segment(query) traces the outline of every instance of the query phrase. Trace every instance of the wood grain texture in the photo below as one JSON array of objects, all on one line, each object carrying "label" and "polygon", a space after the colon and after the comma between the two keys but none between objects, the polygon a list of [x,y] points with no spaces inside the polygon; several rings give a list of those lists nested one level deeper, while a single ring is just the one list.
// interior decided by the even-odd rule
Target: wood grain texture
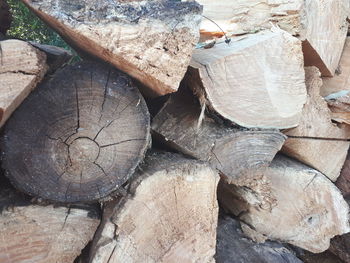
[{"label": "wood grain texture", "polygon": [[0,79],[1,77],[0,86],[0,126],[1,128],[10,116],[21,103],[37,85],[43,78],[48,68],[46,61],[46,55],[30,45],[31,44],[18,40],[5,40],[0,42]]},{"label": "wood grain texture", "polygon": [[133,173],[136,167],[142,159],[150,143],[150,129],[148,109],[140,93],[129,77],[122,73],[107,66],[91,62],[83,62],[69,66],[60,71],[56,75],[33,92],[15,113],[6,126],[2,140],[3,160],[3,166],[13,184],[24,192],[47,199],[65,202],[87,201],[103,198],[121,186]]},{"label": "wood grain texture", "polygon": [[145,163],[135,177],[135,181],[131,183],[128,194],[116,204],[112,204],[113,210],[111,218],[109,212],[107,223],[101,226],[101,235],[96,235],[97,241],[92,248],[90,263],[143,262],[214,262],[218,208],[216,197],[216,191],[219,175],[207,165],[201,162],[184,158],[179,155],[167,153],[158,153],[147,156]]},{"label": "wood grain texture", "polygon": [[35,13],[58,32],[66,41],[74,47],[106,61],[140,81],[147,87],[144,91],[148,96],[155,96],[162,95],[176,91],[190,61],[193,49],[199,38],[199,27],[202,9],[196,2],[188,2],[167,0],[163,1],[156,0],[148,1],[101,1],[97,2],[92,0],[75,2],[64,0],[37,1],[23,0],[26,5]]},{"label": "wood grain texture", "polygon": [[[94,205],[67,206],[69,207],[48,205],[44,206],[36,204],[32,204],[24,199],[17,193],[13,190],[9,188],[5,188],[1,184],[0,197],[0,262],[5,263],[26,263],[30,262],[41,263],[64,263],[73,262],[76,257],[80,254],[82,250],[92,238],[99,224],[100,220],[99,209]],[[5,208],[1,205],[11,203],[10,207]]]},{"label": "wood grain texture", "polygon": [[301,121],[298,127],[284,132],[289,137],[281,150],[288,155],[320,171],[333,181],[339,176],[341,168],[345,160],[350,143],[348,140],[350,137],[350,127],[343,125],[338,126],[332,122],[331,113],[325,100],[319,95],[322,84],[319,71],[316,67],[305,67],[306,77],[306,82],[308,93],[308,100],[304,107]]},{"label": "wood grain texture", "polygon": [[306,66],[317,66],[321,71],[323,76],[333,76],[338,65],[344,43],[347,33],[348,24],[346,20],[350,12],[350,3],[346,0],[331,0],[327,1],[319,0],[305,0],[287,1],[281,0],[271,1],[253,0],[249,1],[241,0],[234,1],[226,0],[221,1],[201,0],[197,1],[203,5],[203,15],[216,22],[220,27],[216,25],[208,19],[203,19],[201,26],[201,32],[204,37],[209,37],[213,35],[223,35],[220,29],[221,28],[229,35],[239,35],[256,32],[273,27],[275,25],[297,37],[303,41],[303,48],[305,55],[305,62]]},{"label": "wood grain texture", "polygon": [[[319,253],[328,249],[332,237],[346,233],[350,231],[349,224],[349,208],[338,189],[323,175],[317,171],[287,157],[279,156],[274,159],[271,165],[265,173],[271,185],[271,192],[276,200],[276,205],[268,209],[261,207],[252,202],[247,204],[242,204],[242,200],[234,198],[234,194],[229,200],[230,194],[226,193],[227,202],[231,202],[232,207],[240,206],[244,205],[250,208],[239,215],[239,219],[246,223],[244,231],[247,235],[254,239],[262,240],[269,239],[289,243],[315,253]],[[234,213],[228,205],[224,207]],[[234,193],[234,188],[230,190]],[[223,189],[227,192],[229,189]]]},{"label": "wood grain texture", "polygon": [[196,49],[193,56],[189,73],[190,86],[199,93],[204,93],[208,106],[225,118],[244,127],[273,128],[290,128],[298,125],[301,116],[302,108],[306,100],[306,90],[304,81],[303,58],[301,48],[301,42],[284,31],[276,29],[275,31],[265,31],[258,34],[248,35],[244,38],[233,42],[228,45],[224,43],[218,44],[209,49]]},{"label": "wood grain texture", "polygon": [[217,242],[215,259],[217,263],[231,263],[235,262],[240,263],[271,263],[275,262],[296,263],[302,263],[302,261],[295,256],[291,251],[276,242],[268,241],[260,244],[253,241],[243,234],[238,221],[228,216],[222,216],[224,217],[219,217],[217,233]]}]

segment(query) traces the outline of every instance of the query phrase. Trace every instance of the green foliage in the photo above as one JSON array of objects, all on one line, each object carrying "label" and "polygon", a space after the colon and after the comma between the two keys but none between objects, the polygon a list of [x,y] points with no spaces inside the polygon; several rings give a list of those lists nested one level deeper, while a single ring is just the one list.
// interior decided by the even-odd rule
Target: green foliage
[{"label": "green foliage", "polygon": [[25,40],[29,40],[44,44],[52,45],[64,48],[70,50],[71,49],[63,39],[54,31],[50,28],[44,23],[26,7],[23,3],[18,0],[6,0],[11,8],[13,19],[11,27],[7,33],[8,36]]}]

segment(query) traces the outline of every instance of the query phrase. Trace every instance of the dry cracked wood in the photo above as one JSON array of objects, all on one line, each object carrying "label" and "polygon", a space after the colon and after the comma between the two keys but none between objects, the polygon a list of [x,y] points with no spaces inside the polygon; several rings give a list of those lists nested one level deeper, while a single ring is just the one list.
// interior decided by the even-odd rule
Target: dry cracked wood
[{"label": "dry cracked wood", "polygon": [[320,171],[333,181],[339,176],[341,168],[345,160],[350,143],[348,140],[350,137],[350,127],[346,125],[339,126],[333,123],[331,119],[331,113],[328,108],[327,103],[319,94],[322,83],[318,69],[315,67],[305,67],[306,77],[306,84],[308,92],[308,100],[304,107],[301,121],[298,127],[284,132],[289,137],[283,147],[282,151],[292,157]]},{"label": "dry cracked wood", "polygon": [[[31,203],[22,198],[11,189],[2,187],[0,194],[0,262],[5,263],[26,263],[30,262],[41,263],[62,263],[73,262],[76,257],[81,253],[81,251],[93,237],[96,230],[99,224],[99,209],[93,205],[86,205],[66,207],[49,205],[43,206]],[[10,207],[6,209],[7,203],[10,203]]]},{"label": "dry cracked wood", "polygon": [[222,216],[224,217],[219,217],[217,233],[217,242],[215,260],[216,258],[216,263],[231,263],[235,262],[240,263],[272,263],[276,262],[295,263],[302,263],[302,261],[295,256],[292,252],[277,242],[267,241],[265,243],[261,244],[254,242],[245,236],[240,228],[240,225],[238,221],[228,216]]},{"label": "dry cracked wood", "polygon": [[90,263],[145,262],[214,262],[218,208],[216,197],[216,191],[219,178],[216,172],[207,165],[201,162],[184,158],[179,155],[167,153],[157,153],[149,156],[131,184],[129,189],[129,193],[116,204],[111,203],[98,232],[93,243]]},{"label": "dry cracked wood", "polygon": [[46,55],[30,45],[31,44],[18,40],[7,40],[3,41],[0,41],[0,118],[0,128],[7,120],[14,111],[43,78],[48,68],[46,64]]},{"label": "dry cracked wood", "polygon": [[3,167],[7,170],[7,175],[16,187],[27,193],[47,199],[66,202],[85,201],[103,198],[126,182],[142,159],[150,141],[150,129],[148,109],[141,95],[128,76],[107,66],[90,62],[83,62],[76,65],[69,66],[56,73],[54,77],[35,90],[16,111],[6,125],[2,142],[3,158]]},{"label": "dry cracked wood", "polygon": [[242,126],[247,127],[272,128],[287,128],[296,127],[299,123],[303,106],[306,100],[306,92],[304,80],[303,58],[301,48],[301,42],[284,31],[277,29],[273,31],[268,30],[254,35],[249,35],[238,41],[233,41],[228,45],[224,43],[217,44],[211,49],[199,48],[194,51],[188,78],[191,86],[200,96],[205,97],[210,108],[214,110],[225,118]]},{"label": "dry cracked wood", "polygon": [[92,0],[81,1],[53,0],[35,0],[22,0],[30,9],[58,32],[72,46],[108,62],[140,81],[148,88],[143,91],[150,96],[162,95],[176,91],[190,61],[193,49],[199,38],[199,27],[202,9],[196,2],[189,2],[166,0],[141,1],[137,0],[129,1],[115,0],[111,1],[105,0],[96,2]]},{"label": "dry cracked wood", "polygon": [[[206,0],[198,0],[198,2],[204,6],[203,11],[203,15],[209,19],[203,19],[201,26],[202,35],[222,35],[221,28],[229,35],[238,35],[248,33],[254,33],[263,29],[270,28],[275,24],[303,41],[303,49],[305,56],[305,62],[307,66],[317,66],[321,71],[323,76],[332,76],[337,68],[347,33],[348,24],[346,20],[349,15],[350,9],[350,3],[346,0],[298,0],[294,1],[278,0],[271,1],[261,0],[250,0],[252,1],[240,0],[233,1],[227,0],[218,1]],[[220,27],[220,28],[209,20],[214,20]]]},{"label": "dry cracked wood", "polygon": [[[349,208],[338,189],[323,175],[317,171],[287,157],[279,156],[274,159],[271,165],[265,173],[266,177],[270,184],[271,188],[271,194],[276,200],[275,204],[269,209],[259,206],[253,202],[249,203],[243,203],[242,199],[237,199],[237,192],[228,186],[220,187],[218,192],[219,198],[226,209],[234,213],[245,223],[243,228],[244,232],[252,238],[261,241],[266,239],[277,240],[297,246],[315,253],[319,253],[328,249],[330,240],[333,237],[350,231],[349,222]],[[237,214],[237,207],[246,207],[241,211]],[[247,188],[247,195],[251,194]],[[242,196],[241,192],[238,196]]]}]

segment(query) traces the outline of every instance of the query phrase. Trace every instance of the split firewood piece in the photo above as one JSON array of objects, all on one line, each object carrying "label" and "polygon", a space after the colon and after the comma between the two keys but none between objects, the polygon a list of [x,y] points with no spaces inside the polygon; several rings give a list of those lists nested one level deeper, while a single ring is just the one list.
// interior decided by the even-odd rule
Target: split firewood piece
[{"label": "split firewood piece", "polygon": [[285,140],[285,136],[277,130],[254,131],[250,131],[224,126],[226,125],[216,123],[212,118],[205,116],[201,123],[201,109],[198,102],[190,91],[186,86],[182,86],[178,92],[171,95],[168,100],[160,111],[154,118],[152,124],[152,129],[161,141],[166,143],[174,149],[192,157],[208,162],[215,168],[225,175],[228,182],[240,185],[257,175],[256,170],[261,176],[261,169],[268,166],[276,154],[281,148]]},{"label": "split firewood piece", "polygon": [[[328,249],[330,240],[333,237],[350,231],[349,222],[349,207],[338,189],[323,175],[317,171],[287,157],[279,156],[274,159],[271,165],[265,173],[266,177],[270,184],[271,188],[271,194],[276,200],[275,206],[270,209],[265,208],[255,204],[253,199],[252,203],[243,202],[242,198],[238,199],[236,190],[228,185],[219,188],[219,199],[226,209],[235,214],[245,223],[243,229],[245,233],[255,240],[262,241],[266,239],[277,240],[297,246],[315,253],[319,253]],[[236,207],[247,207],[237,215]],[[245,194],[251,195],[248,188]],[[241,192],[238,196],[242,196]]]},{"label": "split firewood piece", "polygon": [[350,139],[350,127],[346,125],[339,126],[333,123],[331,119],[331,113],[327,106],[327,102],[319,95],[319,91],[322,84],[319,71],[316,67],[305,67],[306,77],[306,83],[308,91],[308,98],[303,110],[302,118],[300,124],[297,128],[291,129],[284,133],[289,137],[281,150],[288,155],[320,171],[333,181],[339,176],[341,168],[345,160],[350,143],[347,139]]},{"label": "split firewood piece", "polygon": [[0,127],[3,126],[6,121],[14,111],[43,78],[48,68],[46,61],[46,55],[26,42],[18,40],[6,40],[4,41],[0,41],[0,118]]},{"label": "split firewood piece", "polygon": [[302,261],[295,256],[292,252],[277,242],[267,241],[263,244],[255,243],[244,235],[240,227],[240,223],[236,220],[228,216],[225,216],[221,218],[219,217],[217,233],[217,241],[215,258],[217,263],[242,262],[249,262],[270,263],[275,262],[298,263],[302,263]]},{"label": "split firewood piece", "polygon": [[216,191],[219,178],[218,174],[206,164],[199,161],[187,159],[175,154],[165,153],[152,153],[146,160],[130,186],[129,193],[116,204],[110,203],[111,207],[107,208],[104,220],[99,229],[92,246],[90,262],[95,263],[134,262],[214,262],[218,208],[216,197]]},{"label": "split firewood piece", "polygon": [[150,129],[148,109],[140,93],[129,77],[122,73],[109,67],[91,62],[83,62],[76,65],[67,67],[56,73],[54,77],[35,90],[24,102],[13,115],[5,127],[2,144],[3,158],[3,165],[9,178],[16,187],[29,194],[51,200],[67,202],[85,201],[99,199],[105,197],[126,182],[142,159],[150,143]]},{"label": "split firewood piece", "polygon": [[202,98],[206,98],[207,105],[225,118],[244,127],[273,128],[287,128],[296,127],[299,123],[303,106],[306,100],[306,92],[304,78],[303,60],[300,41],[284,31],[277,29],[273,32],[269,30],[258,34],[250,35],[238,41],[234,41],[228,45],[224,43],[218,44],[209,49],[201,48],[195,50],[188,74],[190,85]]},{"label": "split firewood piece", "polygon": [[[9,263],[24,263],[28,262],[45,263],[49,262],[56,263],[62,263],[73,262],[76,257],[81,253],[81,251],[93,237],[96,230],[100,222],[99,208],[94,205],[80,205],[67,207],[48,205],[44,206],[33,204],[22,198],[12,190],[2,188],[0,191],[0,250],[0,262]],[[2,205],[11,202],[11,206],[7,209]]]},{"label": "split firewood piece", "polygon": [[203,5],[203,13],[204,17],[201,26],[201,32],[204,37],[222,36],[224,31],[229,36],[256,32],[276,25],[302,40],[306,66],[317,66],[321,71],[323,76],[333,76],[338,65],[348,28],[347,18],[350,12],[350,4],[348,0],[330,0],[326,1],[304,0],[299,0],[290,2],[281,0],[273,1],[266,1],[254,0],[250,1],[242,0],[235,1],[225,0],[221,1],[203,0],[198,0],[199,3]]},{"label": "split firewood piece", "polygon": [[344,95],[348,92],[350,92],[350,37],[347,37],[341,57],[336,73],[333,78],[327,77],[323,78],[323,84],[320,90],[320,92],[321,96],[326,97],[332,94],[339,94],[343,93]]},{"label": "split firewood piece", "polygon": [[127,1],[117,0],[109,1],[105,0],[96,2],[92,0],[68,3],[63,0],[35,0],[22,0],[32,11],[52,27],[70,44],[75,48],[102,59],[110,63],[138,80],[148,88],[144,90],[147,95],[152,96],[162,95],[176,91],[187,69],[194,48],[199,38],[199,30],[202,8],[199,4],[193,1],[154,0],[150,1],[141,1],[137,0]]},{"label": "split firewood piece", "polygon": [[338,178],[336,182],[336,185],[340,190],[345,197],[350,197],[350,154],[349,151],[343,166],[341,170],[340,176]]}]

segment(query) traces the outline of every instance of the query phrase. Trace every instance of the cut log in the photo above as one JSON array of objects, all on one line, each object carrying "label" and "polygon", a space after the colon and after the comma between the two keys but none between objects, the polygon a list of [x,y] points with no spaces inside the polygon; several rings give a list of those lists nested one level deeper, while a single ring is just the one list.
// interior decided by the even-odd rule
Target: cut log
[{"label": "cut log", "polygon": [[0,3],[0,34],[6,35],[7,30],[10,28],[12,20],[12,16],[10,10],[10,8],[6,0],[1,0]]},{"label": "cut log", "polygon": [[128,76],[107,66],[89,62],[83,62],[76,65],[67,67],[60,71],[51,79],[35,90],[16,111],[5,127],[2,143],[3,159],[3,166],[7,172],[8,177],[17,188],[31,195],[42,197],[46,199],[65,202],[88,201],[102,198],[116,190],[128,180],[143,157],[150,143],[150,133],[149,114],[145,103],[141,95]]},{"label": "cut log", "polygon": [[137,0],[127,1],[118,0],[97,2],[92,0],[68,3],[63,0],[42,0],[38,1],[22,0],[30,9],[52,27],[70,44],[74,47],[106,61],[135,78],[149,88],[144,90],[145,94],[152,96],[162,95],[176,91],[180,82],[186,71],[191,58],[193,49],[199,38],[199,27],[202,9],[200,5],[193,1],[186,2],[182,1],[165,0],[141,1]]},{"label": "cut log", "polygon": [[90,262],[95,263],[136,262],[214,262],[218,208],[216,197],[216,190],[219,177],[215,171],[205,164],[201,162],[184,158],[174,154],[163,154],[157,153],[146,158],[146,162],[137,174],[129,189],[129,193],[116,204],[109,208],[109,212],[104,215],[106,224],[101,224],[100,235],[96,235],[92,248]]},{"label": "cut log", "polygon": [[251,263],[270,263],[274,262],[297,263],[302,263],[302,261],[295,256],[291,251],[276,242],[267,241],[263,244],[256,243],[248,239],[242,232],[239,222],[225,215],[223,218],[219,218],[217,233],[217,241],[215,258],[217,263],[230,263],[234,262]]},{"label": "cut log", "polygon": [[167,144],[174,149],[192,157],[208,162],[211,166],[219,171],[224,176],[226,181],[244,188],[249,187],[254,190],[259,198],[262,206],[271,204],[274,201],[269,199],[269,190],[268,185],[262,188],[260,184],[256,184],[256,181],[264,181],[261,171],[269,165],[278,151],[280,150],[285,140],[284,135],[275,130],[253,131],[246,131],[237,128],[227,127],[225,125],[216,123],[212,118],[205,116],[200,126],[198,126],[201,116],[201,111],[200,106],[186,86],[182,86],[178,92],[171,95],[169,99],[161,110],[153,119],[152,128],[153,132],[158,135],[160,141]]},{"label": "cut log", "polygon": [[[65,207],[61,206],[57,207],[52,205],[42,206],[35,204],[31,204],[17,195],[13,190],[1,188],[0,193],[0,217],[0,262],[7,263],[25,263],[29,262],[42,263],[52,262],[53,263],[62,263],[73,262],[76,257],[81,253],[81,251],[93,237],[100,221],[99,216],[99,209],[94,205],[86,205]],[[3,205],[10,202],[11,206],[7,211]],[[16,199],[15,204],[12,200]]]},{"label": "cut log", "polygon": [[306,92],[304,80],[303,60],[300,41],[283,31],[276,29],[276,32],[268,31],[248,36],[238,41],[234,41],[228,45],[224,43],[218,44],[209,49],[201,48],[195,50],[188,74],[190,85],[201,97],[205,98],[209,107],[227,119],[245,127],[272,128],[290,128],[298,125],[303,106],[306,100]]},{"label": "cut log", "polygon": [[333,78],[327,77],[323,78],[323,84],[321,88],[320,93],[323,97],[325,97],[331,94],[336,93],[343,91],[350,91],[350,37],[347,37],[341,57],[336,73]]},{"label": "cut log", "polygon": [[256,0],[248,1],[242,0],[234,1],[226,0],[220,1],[202,0],[197,1],[204,6],[203,15],[210,19],[203,19],[201,26],[201,31],[204,37],[217,36],[223,35],[222,30],[229,36],[250,33],[254,33],[263,29],[270,28],[275,24],[302,40],[306,66],[317,66],[321,71],[323,76],[333,76],[338,65],[346,36],[348,27],[347,18],[350,11],[350,3],[346,0],[330,0],[326,1],[314,0],[299,0],[290,2],[281,0],[273,1],[264,1]]},{"label": "cut log", "polygon": [[297,128],[291,129],[285,132],[288,138],[282,149],[284,153],[316,169],[327,176],[330,180],[335,181],[339,175],[342,166],[345,160],[350,143],[347,139],[350,139],[350,127],[346,125],[338,126],[331,121],[331,113],[325,100],[319,95],[319,91],[322,84],[319,71],[316,67],[305,67],[306,77],[306,83],[308,91],[308,100],[304,107],[302,118],[300,124]]},{"label": "cut log", "polygon": [[350,154],[348,151],[348,154],[341,171],[340,175],[337,180],[336,182],[336,186],[341,190],[342,194],[346,197],[350,197]]},{"label": "cut log", "polygon": [[[297,246],[315,253],[319,253],[325,251],[329,246],[330,239],[336,235],[340,235],[350,231],[349,222],[349,208],[338,189],[323,175],[317,171],[287,157],[279,156],[274,159],[271,165],[265,173],[267,179],[270,183],[272,196],[276,198],[276,205],[269,210],[254,203],[242,203],[242,199],[236,198],[237,194],[242,197],[242,193],[237,193],[234,188],[228,185],[221,185],[218,192],[219,200],[226,209],[235,214],[245,223],[243,231],[253,239],[261,241],[266,239],[277,240]],[[237,207],[248,207],[242,211],[237,214]],[[245,195],[251,195],[248,188]]]},{"label": "cut log", "polygon": [[46,59],[46,55],[24,41],[16,40],[6,40],[4,41],[0,41],[0,94],[0,126],[1,128],[14,111],[43,78],[47,70]]}]

